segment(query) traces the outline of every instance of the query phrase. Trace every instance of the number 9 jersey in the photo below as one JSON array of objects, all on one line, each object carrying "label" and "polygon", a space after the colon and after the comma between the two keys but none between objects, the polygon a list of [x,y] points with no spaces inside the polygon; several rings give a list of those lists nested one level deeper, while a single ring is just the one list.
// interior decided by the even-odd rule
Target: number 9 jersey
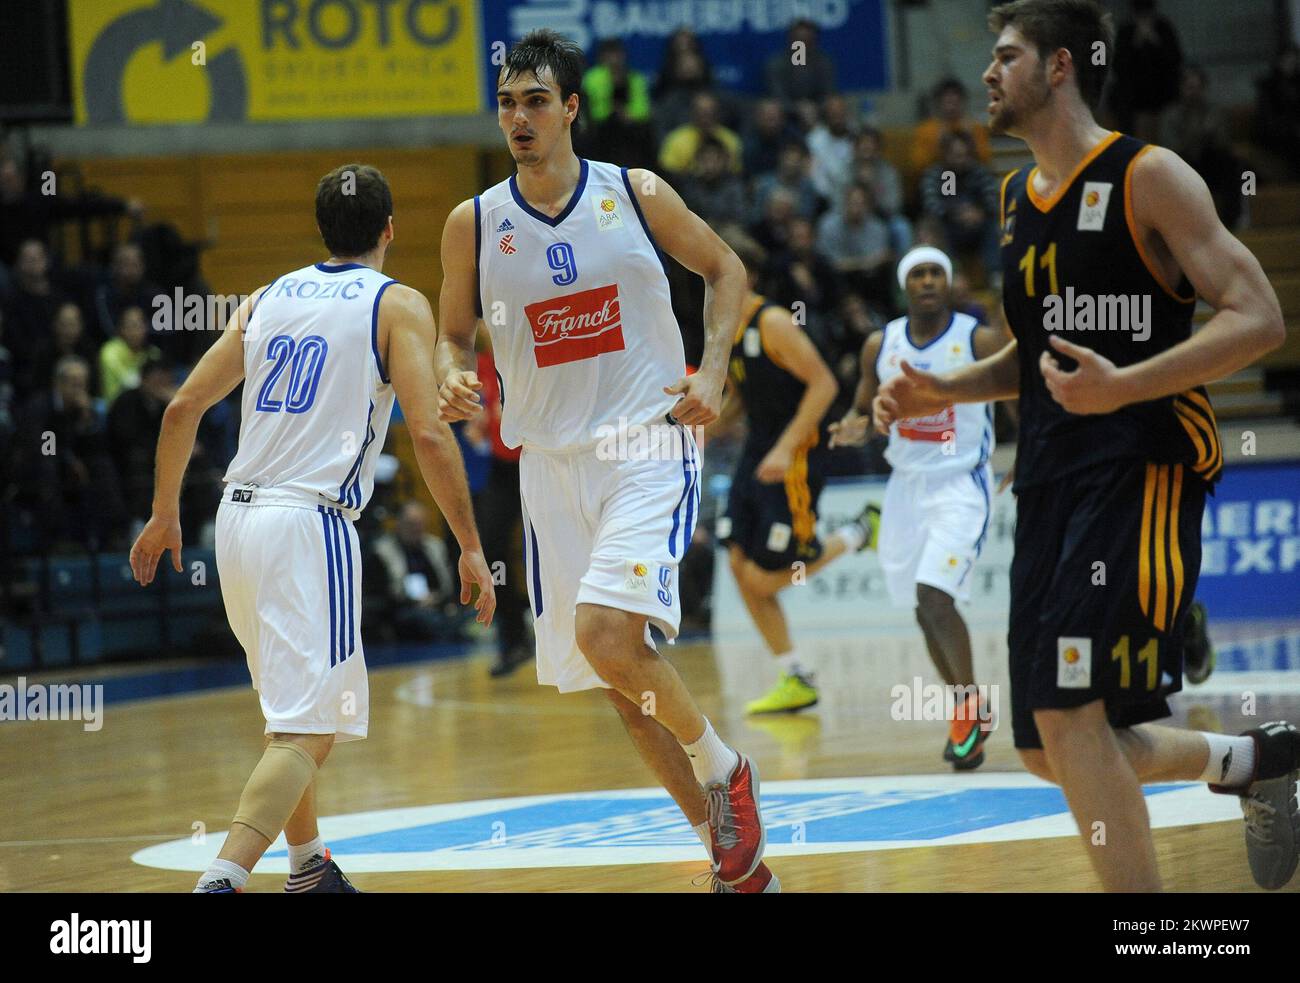
[{"label": "number 9 jersey", "polygon": [[281,276],[266,289],[255,305],[244,336],[245,377],[238,450],[224,477],[227,483],[280,489],[322,499],[324,504],[360,512],[372,493],[375,464],[382,449],[395,397],[378,352],[377,326],[380,297],[394,279],[361,264],[316,264]]},{"label": "number 9 jersey", "polygon": [[663,259],[644,219],[626,168],[582,159],[579,182],[562,213],[549,217],[526,203],[512,176],[475,198],[478,312],[491,334],[495,361],[502,384],[502,440],[507,446],[549,451],[583,448],[629,426],[660,422],[678,398],[662,392],[686,374],[680,329],[674,316]]}]

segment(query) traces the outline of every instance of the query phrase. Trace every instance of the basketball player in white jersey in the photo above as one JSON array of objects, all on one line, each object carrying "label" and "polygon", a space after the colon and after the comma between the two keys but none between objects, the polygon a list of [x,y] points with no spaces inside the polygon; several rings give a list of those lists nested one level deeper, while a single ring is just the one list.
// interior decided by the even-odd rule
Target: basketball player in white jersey
[{"label": "basketball player in white jersey", "polygon": [[[971,571],[987,534],[991,506],[993,433],[992,402],[951,405],[929,416],[893,422],[885,457],[893,469],[885,489],[878,546],[879,557],[891,599],[898,606],[914,607],[931,660],[955,699],[944,755],[957,771],[977,768],[983,761],[989,709],[978,701],[968,629],[954,602],[969,600]],[[853,406],[839,423],[831,424],[831,446],[860,445],[866,441],[871,423],[871,406],[878,387],[901,371],[900,362],[938,372],[961,367],[1001,350],[1005,341],[996,330],[950,308],[952,265],[948,255],[930,245],[908,251],[897,267],[898,282],[908,296],[908,313],[866,338],[861,355],[861,375]]]},{"label": "basketball player in white jersey", "polygon": [[[652,623],[670,640],[677,635],[680,607],[677,573],[698,516],[700,462],[691,428],[713,422],[720,407],[731,340],[746,291],[745,271],[736,256],[663,180],[650,173],[577,158],[569,131],[578,113],[582,58],[579,47],[551,30],[528,33],[509,53],[498,80],[498,121],[517,166],[516,175],[454,208],[445,226],[437,365],[443,420],[467,419],[480,412],[474,343],[478,316],[491,332],[502,394],[502,440],[523,448],[520,469],[529,592],[535,620],[539,682],[569,692],[604,687],[636,747],[710,850],[716,891],[769,892],[779,886],[761,860],[765,839],[758,807],[759,779],[751,761],[721,740],[650,636]],[[706,280],[705,349],[699,371],[687,378],[680,330],[672,310],[660,247]]]},{"label": "basketball player in white jersey", "polygon": [[223,598],[232,629],[243,647],[266,721],[267,746],[247,783],[220,855],[199,880],[196,893],[228,893],[241,890],[253,866],[283,829],[290,854],[289,892],[356,893],[322,844],[316,824],[315,776],[335,743],[367,737],[368,687],[361,638],[361,553],[353,523],[372,494],[375,464],[384,442],[395,395],[401,402],[422,474],[461,546],[461,601],[467,604],[476,583],[478,620],[489,624],[496,603],[492,580],[480,547],[459,450],[449,427],[437,419],[433,365],[435,326],[427,299],[380,272],[393,234],[391,193],[380,171],[361,165],[343,165],[321,179],[316,192],[316,220],[331,258],[277,278],[242,303],[220,337],[181,386],[165,413],[156,455],[156,487],[152,517],[130,551],[132,570],[142,586],[152,582],[161,555],[170,548],[175,571],[182,571],[178,492],[203,413],[245,381],[238,451],[225,476],[226,485],[217,514],[216,552]]}]

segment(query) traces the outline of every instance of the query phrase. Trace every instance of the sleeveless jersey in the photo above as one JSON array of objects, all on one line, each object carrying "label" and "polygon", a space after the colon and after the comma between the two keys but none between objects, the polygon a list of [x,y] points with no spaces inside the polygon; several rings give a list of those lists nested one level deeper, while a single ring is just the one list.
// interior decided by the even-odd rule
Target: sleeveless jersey
[{"label": "sleeveless jersey", "polygon": [[[891,425],[885,457],[894,470],[932,474],[967,472],[983,467],[988,461],[994,447],[992,403],[963,403],[948,407],[935,415],[896,421]],[[901,360],[924,371],[944,373],[975,362],[974,336],[980,322],[967,314],[953,312],[946,328],[923,346],[914,344],[909,333],[909,318],[903,317],[887,323],[875,366],[878,382],[882,384],[902,372]]]},{"label": "sleeveless jersey", "polygon": [[295,490],[318,495],[344,508],[362,510],[372,493],[375,463],[383,445],[395,397],[378,355],[377,324],[380,296],[394,280],[361,264],[317,264],[286,274],[274,281],[257,301],[244,335],[245,376],[238,450],[225,475],[225,482]]},{"label": "sleeveless jersey", "polygon": [[561,214],[548,217],[525,202],[513,176],[475,198],[479,313],[491,334],[502,399],[501,437],[506,446],[558,450],[587,446],[626,426],[650,423],[664,416],[678,399],[661,391],[685,375],[684,343],[671,304],[665,264],[640,209],[624,167],[582,159],[579,182]]},{"label": "sleeveless jersey", "polygon": [[[805,384],[770,358],[762,339],[759,324],[762,313],[769,305],[764,297],[754,297],[749,303],[735,337],[729,363],[730,379],[744,403],[748,425],[747,448],[763,454],[774,445],[795,415],[806,388]],[[818,424],[817,440],[810,446],[826,446],[826,419]]]},{"label": "sleeveless jersey", "polygon": [[1020,430],[1015,482],[1017,489],[1041,484],[1103,462],[1131,458],[1161,463],[1183,463],[1209,483],[1218,478],[1223,460],[1214,413],[1204,386],[1176,395],[1126,406],[1109,414],[1079,415],[1066,412],[1051,396],[1039,367],[1041,353],[1048,349],[1067,371],[1076,363],[1048,347],[1051,332],[1075,344],[1091,348],[1121,367],[1151,358],[1189,337],[1196,296],[1185,278],[1172,289],[1162,281],[1135,235],[1131,186],[1133,165],[1149,145],[1117,132],[1100,141],[1050,200],[1031,191],[1031,170],[1016,170],[1003,181],[1001,210],[1005,313],[1018,343],[1020,374]]}]

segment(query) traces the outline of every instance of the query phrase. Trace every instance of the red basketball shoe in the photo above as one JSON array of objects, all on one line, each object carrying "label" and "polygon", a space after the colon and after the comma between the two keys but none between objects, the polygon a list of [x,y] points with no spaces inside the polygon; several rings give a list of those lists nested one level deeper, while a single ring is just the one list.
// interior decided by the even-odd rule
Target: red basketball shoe
[{"label": "red basketball shoe", "polygon": [[743,753],[738,752],[739,760],[726,782],[713,783],[705,787],[707,811],[715,875],[724,886],[733,886],[751,876],[760,864],[765,846],[765,832],[759,808],[759,775],[752,763]]}]

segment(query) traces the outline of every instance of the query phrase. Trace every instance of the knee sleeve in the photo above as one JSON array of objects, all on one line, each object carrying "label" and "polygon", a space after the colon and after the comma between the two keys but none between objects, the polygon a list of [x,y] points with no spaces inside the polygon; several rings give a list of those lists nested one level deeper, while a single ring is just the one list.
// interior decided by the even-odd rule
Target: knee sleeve
[{"label": "knee sleeve", "polygon": [[271,741],[245,786],[234,821],[248,826],[272,842],[276,839],[314,778],[318,769],[315,761],[305,749],[291,742]]}]

